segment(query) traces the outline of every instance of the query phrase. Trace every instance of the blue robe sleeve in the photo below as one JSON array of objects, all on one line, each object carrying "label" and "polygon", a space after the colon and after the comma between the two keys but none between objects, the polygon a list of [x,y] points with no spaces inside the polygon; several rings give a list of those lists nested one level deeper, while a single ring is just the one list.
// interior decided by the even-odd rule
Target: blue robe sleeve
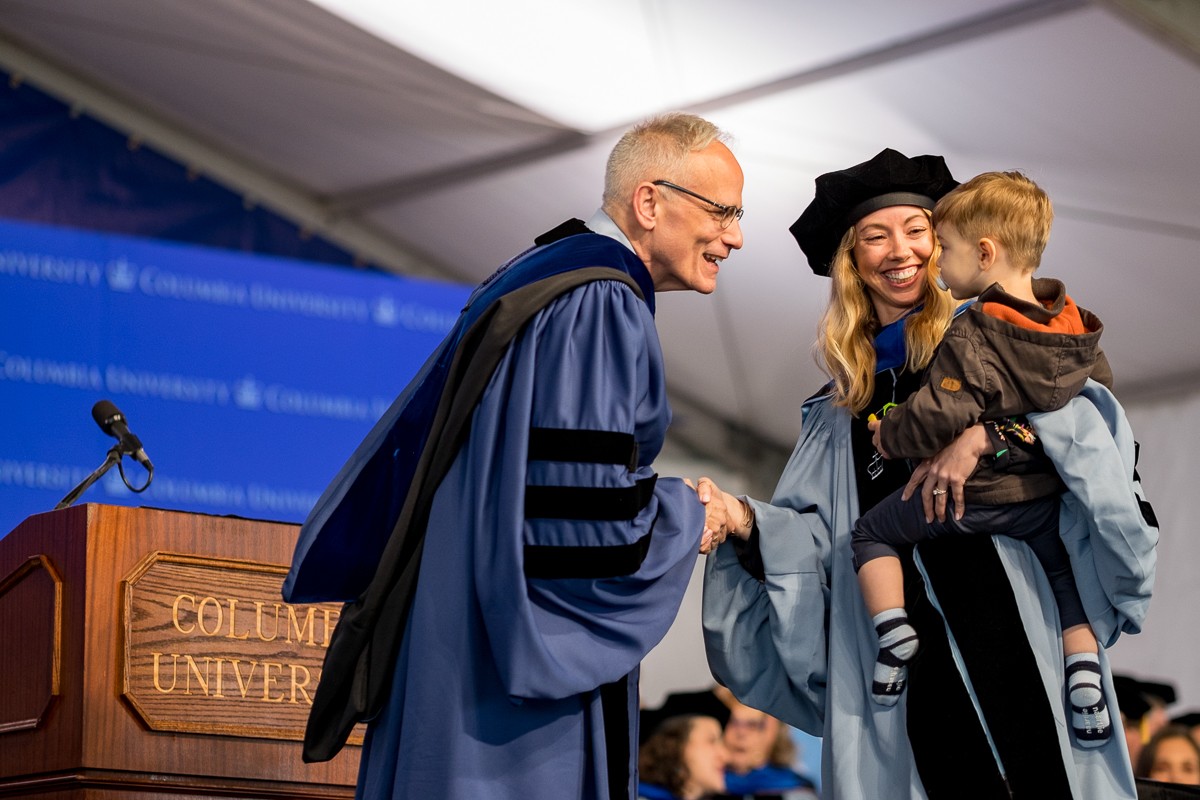
[{"label": "blue robe sleeve", "polygon": [[739,561],[733,541],[724,542],[706,564],[703,604],[704,637],[709,664],[716,678],[746,704],[765,710],[802,730],[821,736],[825,714],[827,674],[827,631],[832,530],[846,529],[847,520],[834,520],[835,509],[831,497],[853,501],[853,490],[839,479],[838,459],[850,455],[834,443],[850,438],[848,430],[838,430],[842,417],[827,413],[828,402],[807,408],[800,439],[781,477],[771,504],[749,499],[754,510],[765,579],[759,582]]},{"label": "blue robe sleeve", "polygon": [[1135,468],[1135,444],[1129,423],[1114,396],[1101,384],[1089,379],[1082,392],[1059,411],[1031,414],[1030,419],[1068,490],[1063,497],[1059,530],[1069,555],[1083,605],[1099,641],[1112,648],[1121,632],[1139,633],[1147,612],[1154,583],[1158,524],[1144,496]]},{"label": "blue robe sleeve", "polygon": [[703,506],[680,479],[655,479],[651,464],[661,448],[670,416],[657,334],[648,307],[623,284],[600,280],[570,292],[539,313],[521,334],[497,370],[475,414],[465,456],[471,460],[469,474],[487,500],[468,510],[470,525],[483,533],[473,538],[474,582],[487,639],[502,683],[512,699],[562,699],[628,676],[671,626],[690,578],[704,523]]}]

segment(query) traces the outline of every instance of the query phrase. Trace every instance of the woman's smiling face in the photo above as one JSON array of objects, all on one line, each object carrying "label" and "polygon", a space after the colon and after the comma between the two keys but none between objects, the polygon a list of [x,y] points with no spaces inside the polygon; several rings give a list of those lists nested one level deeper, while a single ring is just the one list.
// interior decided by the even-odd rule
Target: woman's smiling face
[{"label": "woman's smiling face", "polygon": [[855,224],[856,242],[852,251],[856,268],[867,289],[877,315],[883,325],[890,324],[923,300],[926,288],[926,272],[929,259],[934,249],[934,238],[929,217],[923,209],[915,206],[890,206],[871,213]]}]

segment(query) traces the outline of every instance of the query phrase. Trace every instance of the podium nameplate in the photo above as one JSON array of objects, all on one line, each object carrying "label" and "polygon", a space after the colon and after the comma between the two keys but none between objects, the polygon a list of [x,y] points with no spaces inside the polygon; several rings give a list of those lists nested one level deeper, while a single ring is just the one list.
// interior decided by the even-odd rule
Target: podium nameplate
[{"label": "podium nameplate", "polygon": [[[281,601],[281,589],[287,567],[251,561],[153,551],[124,579],[122,695],[151,730],[301,741],[326,650],[340,614],[340,603],[292,605]],[[351,737],[350,744],[362,744],[361,726]]]}]

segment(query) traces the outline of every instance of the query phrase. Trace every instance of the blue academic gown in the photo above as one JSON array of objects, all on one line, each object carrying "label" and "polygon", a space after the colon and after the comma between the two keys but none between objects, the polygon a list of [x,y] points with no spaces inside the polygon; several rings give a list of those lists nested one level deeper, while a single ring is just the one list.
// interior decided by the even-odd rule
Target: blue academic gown
[{"label": "blue academic gown", "polygon": [[[386,706],[369,724],[361,759],[359,798],[522,798],[608,798],[634,796],[638,665],[669,629],[687,587],[704,523],[703,507],[680,479],[655,479],[651,464],[661,448],[669,420],[663,364],[650,304],[623,282],[598,279],[564,294],[531,318],[503,355],[471,417],[470,433],[433,496],[416,587]],[[592,431],[613,434],[637,445],[615,458],[586,444]],[[625,252],[626,268],[645,292],[650,286],[647,273],[631,252]],[[605,237],[582,233],[605,247],[628,248]],[[642,493],[632,508],[629,496]]]}]

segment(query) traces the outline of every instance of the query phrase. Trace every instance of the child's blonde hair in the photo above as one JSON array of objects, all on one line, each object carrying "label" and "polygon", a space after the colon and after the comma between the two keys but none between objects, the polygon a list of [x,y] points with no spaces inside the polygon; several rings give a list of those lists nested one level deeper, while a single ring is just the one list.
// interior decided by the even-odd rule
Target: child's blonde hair
[{"label": "child's blonde hair", "polygon": [[1014,265],[1030,270],[1038,267],[1049,237],[1053,216],[1052,204],[1046,193],[1033,181],[1018,171],[983,173],[960,185],[940,199],[933,210],[933,225],[949,224],[965,239],[974,242],[984,238],[991,238],[1004,247]]}]

